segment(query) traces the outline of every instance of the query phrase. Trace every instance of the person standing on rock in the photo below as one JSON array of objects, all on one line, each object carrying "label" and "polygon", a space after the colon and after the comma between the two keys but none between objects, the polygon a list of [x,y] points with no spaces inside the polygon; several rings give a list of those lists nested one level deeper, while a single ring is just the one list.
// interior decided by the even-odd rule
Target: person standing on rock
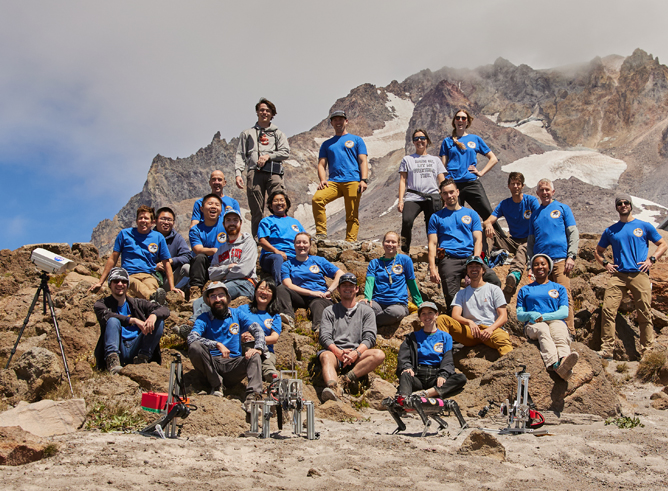
[{"label": "person standing on rock", "polygon": [[100,326],[100,335],[94,352],[98,369],[102,370],[106,369],[113,374],[118,373],[122,367],[130,363],[139,364],[154,361],[161,364],[159,344],[164,328],[164,321],[171,314],[168,307],[151,301],[127,296],[130,276],[124,268],[116,267],[111,269],[108,276],[108,284],[112,294],[94,303],[94,311]]},{"label": "person standing on rock", "polygon": [[404,254],[398,254],[399,237],[396,232],[387,232],[383,238],[384,255],[380,258],[374,259],[370,262],[367,270],[363,302],[371,306],[376,316],[376,323],[377,327],[397,324],[409,314],[407,287],[411,293],[414,303],[419,307],[422,303],[422,298],[415,277],[413,263],[410,257]]},{"label": "person standing on rock", "polygon": [[[168,207],[162,207],[157,212],[157,222],[154,230],[160,233],[164,236],[171,256],[169,260],[173,272],[174,282],[177,287],[182,279],[189,277],[189,263],[193,256],[192,252],[184,238],[178,233],[174,229],[176,215],[172,209]],[[165,275],[165,269],[161,262],[156,265],[156,272],[161,275]]]},{"label": "person standing on rock", "polygon": [[[224,188],[226,185],[226,180],[223,172],[219,170],[214,170],[210,176],[209,184],[211,189],[211,193],[219,197],[222,202],[222,211],[232,208],[240,212],[240,205],[236,200],[224,194]],[[191,228],[198,224],[202,219],[202,210],[203,198],[196,200],[193,206],[190,228]]]},{"label": "person standing on rock", "polygon": [[[294,238],[295,257],[284,262],[282,266],[282,282],[277,291],[279,310],[284,321],[289,324],[294,325],[295,315],[295,308],[301,308],[310,309],[311,313],[313,331],[319,331],[323,310],[332,305],[331,294],[336,288],[340,278],[343,274],[341,270],[322,257],[309,255],[312,242],[311,236],[305,232],[300,232]],[[325,277],[334,279],[328,288]]]},{"label": "person standing on rock", "polygon": [[401,250],[405,253],[409,253],[412,239],[412,230],[415,219],[422,211],[427,229],[433,213],[441,209],[442,205],[438,185],[445,179],[444,175],[446,171],[444,165],[438,158],[427,153],[427,147],[432,143],[426,131],[422,129],[416,129],[413,133],[412,139],[415,147],[415,153],[402,159],[399,169],[400,178],[397,210],[402,214],[401,243]]},{"label": "person standing on rock", "polygon": [[554,264],[554,268],[551,268],[550,280],[563,285],[568,293],[569,314],[566,321],[571,337],[575,337],[573,302],[570,287],[570,275],[574,267],[579,245],[579,233],[574,216],[570,207],[553,199],[555,191],[552,181],[544,178],[537,183],[537,194],[541,204],[532,215],[527,242],[527,254],[529,258],[537,254],[544,254],[550,257]]},{"label": "person standing on rock", "polygon": [[433,302],[424,302],[418,310],[418,315],[423,326],[420,330],[410,333],[401,344],[398,356],[396,373],[399,378],[399,387],[397,393],[404,396],[408,396],[414,393],[422,397],[437,397],[444,399],[453,396],[462,391],[467,381],[465,375],[455,372],[452,349],[453,345],[453,339],[450,334],[437,328],[436,322],[439,311]]},{"label": "person standing on rock", "polygon": [[154,275],[158,261],[161,262],[167,280],[168,290],[175,291],[183,296],[183,292],[175,288],[171,264],[169,260],[171,256],[167,245],[164,236],[152,229],[155,222],[155,214],[154,209],[146,205],[142,205],[137,209],[136,220],[136,227],[124,229],[117,236],[114,244],[113,251],[106,263],[98,282],[90,287],[89,291],[95,293],[99,291],[110,272],[121,257],[121,266],[130,274],[130,281],[128,293],[131,297],[154,300],[161,304],[166,302],[166,290],[160,287],[157,279]]},{"label": "person standing on rock", "polygon": [[[493,239],[500,249],[504,249],[514,254],[505,283],[503,291],[507,302],[512,298],[521,280],[522,275],[527,266],[527,239],[533,214],[538,210],[540,203],[537,198],[523,193],[525,182],[523,174],[516,172],[510,172],[508,179],[508,187],[512,196],[500,202],[489,217],[483,223],[486,235],[489,239]],[[510,237],[499,235],[493,227],[500,217],[504,217],[509,229]]]},{"label": "person standing on rock", "polygon": [[[428,254],[430,277],[432,282],[441,283],[448,311],[452,308],[452,300],[461,287],[461,281],[466,274],[466,261],[471,255],[480,256],[482,249],[482,228],[479,216],[475,211],[460,205],[458,187],[453,179],[448,178],[440,183],[440,192],[445,208],[433,214],[430,220],[428,230],[429,245]],[[500,282],[492,269],[488,267],[483,278],[486,282],[491,283],[500,287]]]},{"label": "person standing on rock", "polygon": [[[326,204],[343,197],[344,201],[347,227],[345,240],[349,242],[357,241],[359,226],[358,214],[361,195],[368,188],[368,173],[367,148],[362,138],[347,132],[348,119],[345,111],[337,110],[331,113],[329,117],[330,123],[335,131],[335,136],[322,144],[319,151],[318,170],[319,186],[312,199],[312,207],[316,230],[316,239],[327,239],[327,227]],[[329,180],[327,176],[327,167],[329,167]]]},{"label": "person standing on rock", "polygon": [[466,262],[466,273],[471,282],[469,286],[459,291],[453,299],[451,316],[444,315],[438,316],[438,329],[449,333],[456,342],[466,346],[476,346],[482,343],[498,351],[500,356],[507,354],[513,349],[509,336],[504,327],[507,320],[506,302],[500,287],[483,281],[484,261],[479,256],[471,256]]},{"label": "person standing on rock", "polygon": [[[611,275],[605,293],[602,310],[601,335],[602,346],[598,354],[605,359],[612,359],[615,340],[615,321],[618,309],[625,291],[630,290],[637,310],[641,347],[642,352],[652,347],[654,340],[654,333],[651,309],[651,282],[649,276],[649,270],[654,264],[668,249],[668,245],[652,224],[635,218],[632,214],[633,207],[631,196],[622,195],[615,198],[615,206],[619,216],[619,221],[605,230],[602,235],[595,252],[596,259]],[[611,246],[613,254],[613,263],[609,262],[603,255],[607,246]],[[649,244],[651,240],[657,247],[653,256],[649,256]]]},{"label": "person standing on rock", "polygon": [[549,279],[553,266],[553,262],[549,255],[539,253],[533,256],[530,262],[535,281],[521,288],[518,293],[517,304],[517,319],[525,324],[524,330],[526,336],[530,339],[538,341],[541,355],[548,371],[553,371],[563,379],[568,381],[572,375],[572,369],[580,358],[577,352],[571,352],[568,328],[564,321],[568,317],[569,307],[569,297],[565,287]]},{"label": "person standing on rock", "polygon": [[262,270],[272,275],[276,284],[280,286],[282,279],[281,270],[283,262],[295,257],[294,240],[296,234],[306,231],[299,221],[287,215],[292,203],[285,192],[281,190],[271,194],[267,201],[267,207],[273,214],[262,219],[259,225],[257,235],[262,250],[260,258],[260,266]]},{"label": "person standing on rock", "polygon": [[327,307],[323,313],[319,339],[323,349],[317,355],[322,367],[322,375],[326,386],[321,395],[323,401],[336,400],[343,394],[338,386],[337,369],[342,372],[345,385],[356,384],[358,379],[366,375],[382,364],[385,358],[384,351],[374,348],[377,334],[374,311],[365,303],[358,303],[356,297],[359,289],[355,275],[351,273],[344,273],[338,283],[338,289],[341,299],[340,303]]},{"label": "person standing on rock", "polygon": [[275,105],[264,97],[254,106],[258,120],[252,128],[245,130],[240,134],[235,163],[236,186],[242,190],[244,186],[242,175],[245,168],[247,179],[247,194],[248,202],[251,213],[251,227],[253,237],[257,237],[259,223],[263,219],[265,198],[267,194],[271,195],[277,191],[284,189],[283,173],[284,175],[283,162],[288,159],[290,151],[287,137],[271,122],[277,113]]}]

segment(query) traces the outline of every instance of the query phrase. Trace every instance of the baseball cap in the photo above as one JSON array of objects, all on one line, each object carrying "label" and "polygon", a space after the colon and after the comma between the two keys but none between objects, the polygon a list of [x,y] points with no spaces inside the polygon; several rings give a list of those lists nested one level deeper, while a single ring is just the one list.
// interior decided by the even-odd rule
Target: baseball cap
[{"label": "baseball cap", "polygon": [[334,110],[329,116],[329,118],[330,120],[335,117],[343,117],[347,120],[347,116],[344,110]]},{"label": "baseball cap", "polygon": [[438,307],[433,302],[429,301],[425,302],[423,302],[418,309],[418,316],[419,316],[423,308],[429,308],[433,310],[437,313],[438,313]]},{"label": "baseball cap", "polygon": [[339,281],[339,285],[340,285],[345,282],[352,283],[352,284],[357,285],[357,280],[356,276],[352,273],[345,273],[340,277]]},{"label": "baseball cap", "polygon": [[219,282],[212,282],[208,285],[206,287],[203,292],[203,296],[204,300],[205,303],[210,306],[208,300],[208,293],[213,290],[220,288],[224,289],[228,296],[229,298],[229,291],[225,283],[221,282],[217,281]]},{"label": "baseball cap", "polygon": [[223,215],[223,218],[227,216],[229,214],[236,214],[242,220],[243,220],[241,215],[239,211],[234,208],[230,206],[225,211]]},{"label": "baseball cap", "polygon": [[111,269],[108,278],[108,284],[115,280],[120,280],[129,283],[129,274],[124,268],[120,267],[115,267]]},{"label": "baseball cap", "polygon": [[467,260],[465,264],[465,266],[468,266],[470,264],[475,263],[479,264],[483,266],[485,265],[483,260],[481,257],[477,256],[470,256]]}]

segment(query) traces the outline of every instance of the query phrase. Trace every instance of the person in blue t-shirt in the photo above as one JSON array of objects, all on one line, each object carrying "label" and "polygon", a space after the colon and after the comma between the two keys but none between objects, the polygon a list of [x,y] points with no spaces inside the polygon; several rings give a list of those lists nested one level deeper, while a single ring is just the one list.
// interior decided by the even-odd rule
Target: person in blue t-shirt
[{"label": "person in blue t-shirt", "polygon": [[[347,133],[348,120],[345,111],[337,110],[330,114],[330,122],[335,131],[335,136],[322,144],[319,151],[318,170],[319,187],[312,199],[312,205],[316,231],[316,239],[323,239],[327,237],[327,220],[325,208],[328,203],[342,197],[344,198],[347,228],[345,241],[356,242],[359,228],[358,212],[361,195],[367,189],[368,181],[367,147],[361,137]],[[329,179],[327,179],[327,170],[329,166]]]},{"label": "person in blue t-shirt", "polygon": [[[459,191],[453,179],[447,179],[440,183],[440,191],[445,207],[432,215],[428,228],[429,236],[428,257],[431,282],[441,283],[449,314],[452,307],[452,300],[461,287],[461,280],[466,276],[466,261],[470,255],[480,256],[482,249],[482,228],[479,215],[474,211],[459,204]],[[484,281],[500,287],[500,281],[491,268],[486,268],[483,278]]]},{"label": "person in blue t-shirt", "polygon": [[449,333],[437,329],[436,322],[438,310],[435,304],[431,302],[424,302],[417,311],[423,328],[409,334],[400,347],[398,356],[396,373],[399,378],[398,395],[409,396],[415,392],[422,397],[437,397],[444,399],[453,396],[462,391],[467,381],[463,374],[455,372],[452,350],[453,340]]},{"label": "person in blue t-shirt", "polygon": [[130,274],[130,282],[127,294],[132,297],[156,301],[161,304],[165,304],[166,296],[165,289],[160,287],[157,279],[154,275],[157,262],[162,263],[167,281],[168,291],[175,291],[184,296],[182,291],[175,288],[174,280],[171,265],[169,260],[171,256],[167,244],[163,235],[151,229],[155,222],[155,214],[154,209],[146,205],[142,205],[137,209],[136,220],[137,227],[124,229],[117,235],[112,253],[106,263],[98,282],[90,287],[89,291],[96,293],[101,288],[109,273],[121,257],[121,266]]},{"label": "person in blue t-shirt", "polygon": [[[500,202],[494,210],[491,216],[484,221],[483,225],[488,239],[493,239],[498,248],[507,250],[514,255],[505,282],[503,291],[507,302],[512,298],[521,280],[522,275],[527,266],[527,241],[532,215],[538,210],[540,203],[536,197],[524,194],[525,179],[523,174],[519,172],[511,172],[508,177],[508,187],[512,196]],[[510,237],[505,237],[497,234],[493,226],[500,217],[504,217],[508,226]]]},{"label": "person in blue t-shirt", "polygon": [[569,303],[568,295],[565,287],[548,279],[553,267],[553,260],[547,254],[535,254],[531,260],[531,266],[535,281],[521,288],[517,298],[517,319],[525,324],[524,329],[525,335],[530,339],[538,341],[542,358],[549,372],[553,371],[563,379],[568,381],[572,375],[572,369],[580,358],[577,352],[571,352],[568,328],[564,321],[568,317]]},{"label": "person in blue t-shirt", "polygon": [[257,285],[254,297],[250,304],[241,306],[237,309],[241,331],[242,346],[244,350],[254,347],[254,338],[249,329],[254,323],[263,329],[265,337],[265,342],[268,347],[268,351],[264,356],[262,363],[262,372],[265,382],[271,382],[278,373],[275,366],[276,358],[273,345],[277,342],[282,330],[282,323],[277,300],[277,287],[271,278],[266,278]]},{"label": "person in blue t-shirt", "polygon": [[[238,201],[224,194],[224,188],[226,185],[226,180],[223,172],[219,170],[214,170],[210,176],[209,184],[211,189],[211,194],[214,194],[220,198],[222,207],[221,218],[223,213],[230,208],[240,212],[240,206]],[[193,206],[190,227],[190,229],[202,221],[202,210],[203,198],[196,200]]]},{"label": "person in blue t-shirt", "polygon": [[215,194],[208,194],[203,199],[202,210],[203,220],[190,229],[189,234],[190,243],[194,256],[190,263],[190,301],[194,301],[202,296],[201,292],[203,287],[209,279],[208,270],[213,256],[217,251],[220,245],[226,242],[227,236],[223,222],[220,218],[222,209],[222,199]]},{"label": "person in blue t-shirt", "polygon": [[[602,264],[611,275],[605,293],[602,310],[601,335],[602,346],[599,355],[607,359],[612,359],[615,342],[615,318],[624,293],[630,289],[636,307],[640,334],[641,349],[643,352],[652,347],[654,340],[654,333],[651,309],[651,282],[649,276],[649,270],[668,248],[667,244],[653,225],[632,216],[633,205],[630,195],[621,195],[615,198],[615,206],[619,216],[619,221],[605,230],[596,248],[595,255],[598,262]],[[609,262],[603,255],[608,245],[612,248],[613,262]],[[650,240],[658,247],[653,255],[649,257],[649,244]]]},{"label": "person in blue t-shirt", "polygon": [[[333,304],[331,297],[332,292],[337,288],[339,280],[343,272],[324,258],[309,255],[312,241],[311,236],[305,232],[300,232],[294,238],[295,257],[284,262],[282,266],[282,283],[277,290],[278,304],[282,319],[290,325],[294,325],[295,308],[301,308],[310,309],[312,318],[312,329],[318,332],[324,309]],[[328,288],[325,277],[334,279]]]},{"label": "person in blue t-shirt", "polygon": [[[452,135],[443,140],[439,154],[447,172],[446,177],[454,180],[460,192],[459,199],[460,205],[466,203],[485,220],[492,214],[492,208],[480,179],[492,169],[499,160],[480,137],[467,132],[474,119],[468,110],[461,109],[455,112],[452,122],[453,129]],[[489,159],[487,164],[482,171],[477,169],[477,154],[481,154]],[[495,229],[501,236],[505,235],[499,225],[495,223]]]},{"label": "person in blue t-shirt", "polygon": [[369,304],[375,313],[377,327],[396,324],[409,314],[407,287],[410,291],[414,302],[418,307],[422,304],[422,298],[415,277],[413,263],[410,257],[404,254],[398,254],[399,236],[396,232],[387,232],[383,238],[384,256],[370,261],[367,271],[363,302]]},{"label": "person in blue t-shirt", "polygon": [[553,184],[549,179],[541,179],[537,185],[537,195],[540,200],[540,206],[532,215],[527,242],[527,257],[532,257],[536,254],[547,254],[555,264],[549,279],[564,286],[568,290],[569,300],[569,314],[566,322],[571,336],[575,336],[573,303],[570,288],[570,274],[574,267],[579,245],[579,233],[576,222],[570,207],[553,199],[555,192]]},{"label": "person in blue t-shirt", "polygon": [[264,218],[260,221],[257,233],[258,242],[262,249],[260,260],[260,267],[266,272],[271,274],[276,284],[280,285],[282,280],[281,269],[284,261],[295,257],[294,240],[297,233],[306,231],[299,221],[287,215],[291,206],[291,202],[285,191],[280,190],[271,194],[267,201],[267,207],[273,214]]},{"label": "person in blue t-shirt", "polygon": [[[165,238],[171,257],[169,261],[172,268],[174,278],[174,282],[177,287],[184,278],[187,279],[189,275],[190,261],[193,255],[186,241],[174,228],[176,216],[174,211],[168,207],[162,207],[156,212],[157,222],[154,230],[162,234]],[[156,265],[156,273],[160,275],[165,275],[165,271],[161,262]],[[184,281],[185,285],[188,282]]]}]

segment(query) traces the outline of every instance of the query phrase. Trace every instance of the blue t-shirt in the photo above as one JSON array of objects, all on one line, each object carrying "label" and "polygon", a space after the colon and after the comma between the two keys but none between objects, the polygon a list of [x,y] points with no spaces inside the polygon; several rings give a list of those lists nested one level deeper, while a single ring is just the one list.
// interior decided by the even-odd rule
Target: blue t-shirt
[{"label": "blue t-shirt", "polygon": [[[126,326],[121,326],[122,330],[121,335],[123,341],[129,341],[135,339],[141,332],[139,328],[135,325],[130,325]],[[130,308],[127,301],[122,305],[117,308],[117,314],[129,317],[131,314]]]},{"label": "blue t-shirt", "polygon": [[189,234],[189,239],[191,247],[194,250],[195,245],[201,245],[206,248],[218,248],[222,244],[226,242],[227,237],[225,229],[223,225],[223,221],[219,220],[215,226],[206,226],[203,220],[190,229]]},{"label": "blue t-shirt", "polygon": [[[282,328],[280,313],[272,316],[265,311],[259,311],[255,314],[250,311],[250,305],[246,304],[236,309],[238,313],[239,322],[241,329],[240,333],[246,332],[252,323],[256,322],[262,326],[265,336],[269,336],[273,330],[280,335]],[[274,349],[274,345],[268,345],[268,350],[273,353]]]},{"label": "blue t-shirt", "polygon": [[[240,206],[238,202],[234,199],[228,196],[222,196],[222,211],[218,221],[222,222],[224,213],[229,209],[234,209],[240,213]],[[195,220],[202,221],[201,208],[203,202],[203,198],[200,198],[194,203],[193,208],[191,220]]]},{"label": "blue t-shirt", "polygon": [[340,136],[336,136],[326,141],[320,146],[319,157],[328,159],[329,175],[329,181],[342,183],[345,182],[359,182],[361,178],[360,166],[358,159],[358,155],[367,155],[366,145],[361,137],[350,134]]},{"label": "blue t-shirt", "polygon": [[[290,259],[295,257],[294,239],[297,234],[305,231],[303,227],[297,219],[288,216],[280,217],[272,215],[263,218],[259,223],[257,235],[258,239],[266,238],[270,244],[280,251],[285,253]],[[269,253],[262,248],[261,257]]]},{"label": "blue t-shirt", "polygon": [[[196,320],[193,327],[193,331],[199,333],[201,337],[222,343],[230,352],[230,358],[236,358],[241,356],[240,327],[237,309],[229,309],[230,316],[222,320],[213,318],[208,311],[200,315]],[[209,351],[212,356],[220,356],[223,354],[217,349]]]},{"label": "blue t-shirt", "polygon": [[446,178],[451,178],[458,182],[465,182],[477,180],[479,178],[467,169],[472,165],[477,166],[477,154],[481,154],[485,155],[491,151],[483,140],[478,135],[469,134],[457,139],[466,146],[466,150],[462,152],[451,137],[446,137],[442,143],[439,155],[447,157],[446,168],[447,171]]},{"label": "blue t-shirt", "polygon": [[473,254],[475,242],[473,236],[473,231],[478,231],[483,232],[479,215],[474,211],[467,207],[463,207],[458,210],[452,211],[447,208],[444,208],[433,214],[429,222],[428,230],[428,234],[437,234],[438,238],[438,246],[445,249],[446,253],[451,256],[458,258],[465,258]]},{"label": "blue t-shirt", "polygon": [[496,207],[492,213],[496,218],[505,217],[509,230],[511,238],[518,239],[525,239],[528,237],[532,214],[540,207],[540,202],[536,197],[524,194],[522,199],[519,203],[515,203],[512,197],[501,201]]},{"label": "blue t-shirt", "polygon": [[637,219],[635,219],[627,223],[618,222],[606,229],[602,235],[598,245],[604,249],[611,245],[612,247],[614,262],[618,267],[618,272],[631,273],[639,272],[638,263],[646,260],[649,252],[648,244],[650,240],[655,243],[662,238],[654,226],[647,222]]},{"label": "blue t-shirt", "polygon": [[[374,288],[371,299],[382,305],[398,304],[407,305],[408,301],[407,286],[407,280],[414,280],[415,278],[413,263],[409,256],[402,254],[398,254],[391,260],[382,258],[374,259],[369,263],[366,276],[375,278],[374,283]],[[389,277],[393,282],[390,283]]]},{"label": "blue t-shirt", "polygon": [[339,269],[328,261],[320,256],[309,256],[305,261],[301,262],[294,258],[292,258],[287,261],[283,262],[281,270],[283,280],[290,278],[293,284],[302,288],[313,291],[325,292],[328,288],[324,277],[334,278]]},{"label": "blue t-shirt", "polygon": [[517,300],[517,306],[522,308],[526,311],[538,312],[544,314],[556,312],[560,307],[564,306],[568,307],[568,293],[564,286],[549,280],[546,284],[537,284],[536,282],[526,285],[519,290]]},{"label": "blue t-shirt", "polygon": [[128,228],[121,231],[117,236],[114,244],[113,251],[121,253],[121,265],[130,275],[140,273],[152,274],[155,270],[156,262],[171,258],[167,244],[163,235],[153,230],[146,234],[140,234],[136,228]]},{"label": "blue t-shirt", "polygon": [[433,333],[427,334],[422,329],[414,333],[418,344],[418,364],[439,367],[445,353],[453,348],[453,340],[450,334],[443,331],[437,330]]},{"label": "blue t-shirt", "polygon": [[576,222],[570,207],[555,200],[546,206],[540,205],[536,211],[532,213],[532,218],[529,230],[529,235],[534,235],[535,239],[533,249],[533,255],[540,253],[547,255],[554,260],[567,258],[568,240],[566,233],[567,227],[576,226]]}]

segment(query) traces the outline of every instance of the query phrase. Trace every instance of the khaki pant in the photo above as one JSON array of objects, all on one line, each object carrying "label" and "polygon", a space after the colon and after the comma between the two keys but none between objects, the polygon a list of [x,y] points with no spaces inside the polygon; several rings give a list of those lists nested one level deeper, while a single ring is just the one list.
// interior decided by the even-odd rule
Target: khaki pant
[{"label": "khaki pant", "polygon": [[573,337],[575,336],[574,319],[574,307],[573,300],[570,288],[570,277],[565,274],[564,270],[566,261],[564,260],[554,264],[553,270],[548,279],[561,285],[567,289],[569,306],[569,313],[566,322],[569,331]]},{"label": "khaki pant", "polygon": [[568,329],[565,323],[561,320],[555,320],[525,325],[525,333],[528,338],[534,340],[538,340],[540,348],[541,356],[547,368],[571,353]]},{"label": "khaki pant", "polygon": [[326,188],[316,191],[312,199],[312,205],[313,213],[316,229],[316,234],[327,234],[327,226],[326,205],[342,196],[344,199],[347,227],[345,241],[356,242],[359,228],[358,214],[360,197],[359,191],[359,182],[352,182],[340,183],[328,181],[328,185]]},{"label": "khaki pant", "polygon": [[153,275],[145,273],[138,273],[136,274],[130,275],[129,280],[130,278],[127,294],[132,297],[149,300],[151,296],[156,292],[159,287],[158,281]]},{"label": "khaki pant", "polygon": [[267,172],[252,170],[248,170],[247,175],[247,197],[249,206],[251,213],[251,228],[253,237],[257,236],[258,227],[260,222],[264,216],[265,196],[270,196],[273,192],[284,189],[283,176],[276,174],[272,174]]},{"label": "khaki pant", "polygon": [[[450,334],[454,341],[468,347],[475,346],[482,343],[498,351],[501,356],[505,355],[513,349],[508,333],[500,328],[495,329],[490,339],[484,341],[474,337],[470,328],[468,325],[463,325],[449,316],[445,315],[440,315],[437,320],[437,328]],[[489,327],[481,325],[481,328]]]},{"label": "khaki pant", "polygon": [[612,354],[614,348],[615,334],[615,321],[618,309],[626,290],[630,290],[637,310],[641,346],[651,346],[654,342],[654,334],[651,311],[651,282],[649,276],[645,273],[640,272],[634,273],[625,273],[617,272],[612,275],[607,286],[603,303],[601,329],[602,350]]},{"label": "khaki pant", "polygon": [[514,257],[510,264],[509,273],[516,272],[520,272],[520,278],[526,268],[528,259],[527,254],[527,239],[515,239],[511,237],[503,237],[498,234],[495,234],[494,242],[498,248],[505,249],[514,255]]}]

